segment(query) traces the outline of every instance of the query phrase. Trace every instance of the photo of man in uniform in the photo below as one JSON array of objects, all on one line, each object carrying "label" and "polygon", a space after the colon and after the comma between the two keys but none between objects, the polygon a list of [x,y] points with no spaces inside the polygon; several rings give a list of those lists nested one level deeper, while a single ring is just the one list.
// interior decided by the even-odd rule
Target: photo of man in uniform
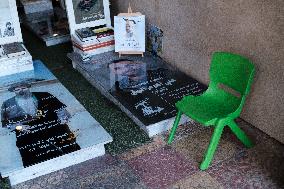
[{"label": "photo of man in uniform", "polygon": [[31,92],[30,90],[31,84],[20,82],[10,86],[9,91],[16,94],[12,97],[3,102],[1,109],[1,117],[2,127],[8,128],[12,131],[16,132],[16,137],[17,139],[16,144],[20,152],[24,166],[26,167],[59,156],[81,149],[80,147],[76,142],[76,137],[70,130],[67,124],[69,120],[70,115],[66,109],[66,105],[61,102],[53,95],[47,92]]}]

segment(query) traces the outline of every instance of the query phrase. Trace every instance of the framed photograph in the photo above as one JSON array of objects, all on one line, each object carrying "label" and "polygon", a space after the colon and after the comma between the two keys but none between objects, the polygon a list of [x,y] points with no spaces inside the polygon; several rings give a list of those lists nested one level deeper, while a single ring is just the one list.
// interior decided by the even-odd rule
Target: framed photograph
[{"label": "framed photograph", "polygon": [[1,0],[0,7],[0,45],[9,43],[18,42],[22,42],[22,36],[20,26],[17,9],[16,4],[16,0]]},{"label": "framed photograph", "polygon": [[144,15],[136,16],[125,16],[121,15],[123,16],[115,16],[114,18],[115,42],[115,52],[145,52],[145,17]]},{"label": "framed photograph", "polygon": [[65,2],[68,15],[70,30],[71,34],[74,34],[77,29],[89,27],[93,27],[103,25],[105,25],[109,27],[111,26],[110,14],[109,5],[109,0],[66,0]]}]

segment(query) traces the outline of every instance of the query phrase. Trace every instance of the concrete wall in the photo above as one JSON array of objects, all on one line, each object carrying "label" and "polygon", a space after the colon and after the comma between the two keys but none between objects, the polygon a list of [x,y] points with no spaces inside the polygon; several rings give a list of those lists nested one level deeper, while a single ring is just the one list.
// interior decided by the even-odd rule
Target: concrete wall
[{"label": "concrete wall", "polygon": [[[139,11],[146,15],[148,24],[155,24],[164,30],[164,48],[162,57],[170,63],[203,83],[208,84],[209,79],[208,74],[211,56],[214,51],[227,51],[237,53],[247,57],[256,65],[256,75],[250,96],[248,98],[242,116],[246,120],[271,136],[284,143],[284,79],[284,1],[282,0],[131,0],[133,11]],[[126,12],[129,0],[111,0],[113,15],[122,12]]]}]

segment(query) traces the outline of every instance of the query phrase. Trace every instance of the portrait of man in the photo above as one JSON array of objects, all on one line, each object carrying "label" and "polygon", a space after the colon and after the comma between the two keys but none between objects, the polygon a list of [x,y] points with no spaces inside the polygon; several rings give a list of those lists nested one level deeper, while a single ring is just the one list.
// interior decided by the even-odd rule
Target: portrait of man
[{"label": "portrait of man", "polygon": [[14,30],[13,26],[12,28],[12,23],[11,22],[7,22],[6,24],[6,28],[5,28],[3,37],[12,36],[14,36],[15,35]]},{"label": "portrait of man", "polygon": [[117,52],[130,51],[145,52],[145,16],[141,15],[142,16],[125,16],[119,15],[114,17],[114,23],[115,33],[114,31],[115,39],[115,51]]},{"label": "portrait of man", "polygon": [[110,65],[109,63],[110,73],[110,79],[112,90],[111,88],[112,91],[119,90],[123,90],[125,91],[133,89],[142,87],[141,83],[145,83],[143,85],[144,88],[146,86],[147,76],[146,68],[146,64],[142,62],[134,61],[126,59],[117,59],[119,60],[114,60]]},{"label": "portrait of man", "polygon": [[139,46],[139,42],[137,38],[139,34],[137,36],[136,24],[138,23],[133,19],[123,18],[123,19],[125,22],[125,33],[124,42],[125,40],[124,46],[128,47],[129,48],[134,48],[138,46]]},{"label": "portrait of man", "polygon": [[3,102],[1,109],[1,117],[2,127],[5,127],[16,133],[16,145],[20,152],[24,166],[26,167],[61,155],[75,151],[80,149],[80,146],[76,142],[76,137],[70,130],[68,126],[70,115],[66,109],[66,105],[61,102],[53,95],[47,92],[30,92],[31,85],[24,82],[19,82],[10,86],[9,91],[14,93],[14,96]]},{"label": "portrait of man", "polygon": [[134,34],[134,29],[136,22],[134,20],[124,19],[125,21],[126,33],[126,37],[129,38],[133,38]]}]

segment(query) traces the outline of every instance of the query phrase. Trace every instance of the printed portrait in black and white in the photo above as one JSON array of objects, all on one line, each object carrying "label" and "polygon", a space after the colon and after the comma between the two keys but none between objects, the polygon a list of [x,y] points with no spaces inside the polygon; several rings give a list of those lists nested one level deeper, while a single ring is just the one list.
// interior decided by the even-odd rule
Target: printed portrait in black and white
[{"label": "printed portrait in black and white", "polygon": [[76,24],[79,24],[94,21],[98,20],[103,19],[105,18],[104,13],[104,5],[103,0],[72,0],[73,4],[74,11]]},{"label": "printed portrait in black and white", "polygon": [[7,22],[6,25],[6,27],[4,31],[3,37],[8,37],[16,35],[15,34],[14,29],[11,22]]}]

